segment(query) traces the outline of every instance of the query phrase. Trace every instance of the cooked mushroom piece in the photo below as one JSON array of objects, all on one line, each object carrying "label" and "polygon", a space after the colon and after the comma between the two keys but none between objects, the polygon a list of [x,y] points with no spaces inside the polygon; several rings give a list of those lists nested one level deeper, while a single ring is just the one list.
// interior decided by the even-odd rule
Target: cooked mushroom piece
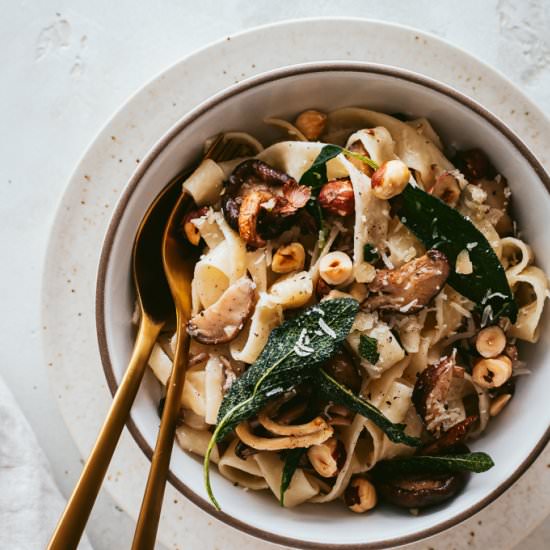
[{"label": "cooked mushroom piece", "polygon": [[463,378],[465,369],[456,365],[454,356],[448,356],[441,359],[438,363],[428,366],[418,377],[413,390],[412,400],[417,412],[425,423],[427,430],[437,437],[445,426],[452,421],[453,411],[448,409],[447,398],[451,385],[453,376]]},{"label": "cooked mushroom piece", "polygon": [[341,384],[347,387],[355,393],[358,393],[361,387],[362,378],[358,370],[353,361],[351,354],[344,348],[340,348],[322,367],[331,377]]},{"label": "cooked mushroom piece", "polygon": [[246,320],[252,315],[255,298],[255,285],[250,279],[243,277],[231,285],[214,304],[192,317],[188,324],[188,334],[200,343],[214,345],[228,342],[234,339],[242,329]]},{"label": "cooked mushroom piece", "polygon": [[439,454],[463,442],[478,419],[478,415],[471,415],[442,433],[440,437],[431,443],[421,448],[417,453],[421,455],[434,455]]},{"label": "cooked mushroom piece", "polygon": [[222,201],[222,209],[227,222],[234,229],[238,231],[240,235],[250,247],[259,247],[264,245],[266,239],[274,238],[280,234],[292,224],[295,214],[306,205],[311,196],[311,188],[301,185],[293,178],[287,174],[276,169],[257,159],[250,159],[239,164],[228,179]]},{"label": "cooked mushroom piece", "polygon": [[467,478],[459,472],[454,474],[423,474],[399,477],[381,480],[376,480],[375,485],[378,492],[385,500],[397,506],[405,508],[422,508],[438,504],[454,497],[464,486]]},{"label": "cooked mushroom piece", "polygon": [[387,269],[378,270],[375,278],[368,286],[371,294],[364,303],[367,308],[373,310],[379,309],[397,311],[403,313],[414,313],[424,308],[443,287],[450,273],[449,261],[444,253],[436,249],[431,249],[425,254],[406,263],[400,267],[391,270]]}]

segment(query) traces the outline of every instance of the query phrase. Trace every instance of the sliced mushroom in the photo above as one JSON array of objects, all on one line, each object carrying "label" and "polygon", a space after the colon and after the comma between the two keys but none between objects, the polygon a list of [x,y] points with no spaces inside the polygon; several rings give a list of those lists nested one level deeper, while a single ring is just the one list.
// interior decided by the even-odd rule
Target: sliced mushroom
[{"label": "sliced mushroom", "polygon": [[423,420],[426,426],[427,430],[437,437],[440,434],[444,424],[448,421],[450,412],[448,409],[447,398],[452,382],[453,376],[460,377],[464,377],[464,369],[456,365],[454,356],[443,357],[437,364],[428,366],[418,377],[413,390],[412,400],[417,412]]},{"label": "sliced mushroom", "polygon": [[473,426],[478,420],[478,415],[471,415],[441,434],[441,436],[433,442],[423,447],[418,453],[421,455],[433,455],[438,454],[461,443],[465,440]]},{"label": "sliced mushroom", "polygon": [[363,304],[370,310],[379,309],[397,311],[403,313],[415,313],[425,307],[442,288],[450,273],[449,261],[444,253],[435,249],[430,249],[425,255],[414,259],[397,268],[390,270],[386,269],[378,270],[375,278],[368,286],[371,294]]},{"label": "sliced mushroom", "polygon": [[230,226],[237,230],[249,246],[256,247],[263,246],[266,240],[277,236],[291,225],[296,213],[306,205],[311,196],[311,188],[300,184],[293,178],[287,174],[276,169],[257,159],[250,159],[238,165],[229,178],[222,201],[222,209],[225,217]]},{"label": "sliced mushroom", "polygon": [[214,345],[228,342],[234,339],[242,329],[246,320],[252,315],[255,299],[255,285],[250,279],[243,277],[230,286],[215,303],[191,318],[188,324],[188,334],[202,344]]},{"label": "sliced mushroom", "polygon": [[283,424],[275,421],[270,418],[264,413],[258,415],[258,421],[264,428],[275,435],[286,436],[300,436],[309,435],[318,431],[326,427],[327,424],[323,418],[317,417],[310,421],[304,424],[295,425]]},{"label": "sliced mushroom", "polygon": [[397,506],[405,508],[422,508],[438,504],[447,500],[455,496],[464,486],[466,481],[466,477],[459,473],[457,474],[423,474],[419,475],[398,477],[382,480],[376,480],[375,484],[378,492],[385,500]]},{"label": "sliced mushroom", "polygon": [[340,348],[322,367],[328,374],[338,382],[352,390],[354,393],[358,393],[361,387],[362,378],[356,366],[353,361],[351,354],[344,348]]},{"label": "sliced mushroom", "polygon": [[255,435],[251,430],[248,422],[243,422],[237,426],[235,430],[237,435],[242,442],[254,449],[264,451],[276,451],[285,449],[302,448],[307,448],[313,445],[320,444],[330,438],[333,434],[333,428],[320,418],[320,428],[315,432],[299,436],[285,436],[270,438]]}]

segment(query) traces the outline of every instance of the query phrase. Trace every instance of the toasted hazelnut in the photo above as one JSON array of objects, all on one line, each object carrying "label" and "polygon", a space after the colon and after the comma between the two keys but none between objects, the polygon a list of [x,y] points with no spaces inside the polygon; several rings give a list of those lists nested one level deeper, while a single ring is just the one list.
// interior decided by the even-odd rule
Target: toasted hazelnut
[{"label": "toasted hazelnut", "polygon": [[461,191],[457,179],[452,174],[445,172],[439,176],[430,191],[431,194],[437,197],[451,207],[455,207],[459,200]]},{"label": "toasted hazelnut", "polygon": [[386,200],[396,196],[402,192],[408,183],[411,176],[409,169],[401,160],[390,160],[377,169],[371,178],[371,182],[374,195],[378,198]]},{"label": "toasted hazelnut", "polygon": [[354,214],[355,204],[354,192],[350,178],[343,178],[341,179],[331,180],[322,186],[318,198],[320,206],[329,213],[344,217]]},{"label": "toasted hazelnut", "polygon": [[339,251],[335,251],[327,254],[321,258],[319,266],[320,277],[327,283],[331,285],[338,285],[347,281],[350,277],[353,270],[353,266],[351,258],[343,252]]},{"label": "toasted hazelnut", "polygon": [[319,475],[326,478],[330,478],[336,476],[345,462],[346,454],[343,442],[333,437],[323,443],[309,447],[307,453],[308,458],[312,466]]},{"label": "toasted hazelnut", "polygon": [[200,232],[197,226],[195,225],[194,220],[200,218],[206,214],[208,208],[204,207],[198,210],[194,210],[186,214],[182,221],[183,231],[189,243],[195,246],[199,244],[201,237]]},{"label": "toasted hazelnut", "polygon": [[358,477],[354,477],[349,483],[344,493],[344,501],[351,511],[358,513],[363,513],[375,507],[377,503],[377,495],[374,485],[366,479]]},{"label": "toasted hazelnut", "polygon": [[494,358],[485,358],[478,361],[473,368],[472,378],[475,383],[485,389],[496,388],[501,386],[511,377],[512,371],[512,362],[507,356],[501,355]]},{"label": "toasted hazelnut", "polygon": [[502,329],[498,326],[494,325],[495,326],[490,326],[483,329],[477,335],[475,344],[478,352],[483,358],[492,358],[496,357],[502,353],[506,346],[506,337]]},{"label": "toasted hazelnut", "polygon": [[297,117],[295,121],[295,125],[306,138],[311,141],[317,140],[322,133],[326,125],[327,115],[315,110],[306,110]]},{"label": "toasted hazelnut", "polygon": [[489,409],[489,413],[491,417],[497,416],[502,410],[512,397],[512,394],[502,394],[494,398],[490,405]]},{"label": "toasted hazelnut", "polygon": [[288,273],[294,271],[298,271],[303,269],[305,261],[305,251],[303,246],[298,242],[294,242],[284,246],[280,247],[273,256],[271,267],[273,272],[278,273]]}]

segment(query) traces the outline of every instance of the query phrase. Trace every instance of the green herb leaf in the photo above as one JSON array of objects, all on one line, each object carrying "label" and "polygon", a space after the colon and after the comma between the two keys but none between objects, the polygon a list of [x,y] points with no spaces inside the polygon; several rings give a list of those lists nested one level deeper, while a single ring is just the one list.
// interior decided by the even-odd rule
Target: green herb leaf
[{"label": "green herb leaf", "polygon": [[380,355],[378,351],[378,343],[376,339],[372,337],[365,335],[361,334],[360,337],[359,347],[358,347],[360,355],[368,361],[373,365],[374,365],[378,362]]},{"label": "green herb leaf", "polygon": [[327,373],[323,370],[319,368],[315,380],[320,391],[324,394],[326,398],[333,402],[344,406],[370,420],[382,430],[392,442],[405,444],[409,446],[417,447],[422,445],[422,440],[408,435],[404,431],[406,425],[393,423],[376,407],[367,401],[356,395],[347,387],[339,383]]},{"label": "green herb leaf", "polygon": [[371,263],[373,263],[379,260],[380,256],[377,248],[372,245],[373,244],[368,243],[364,245],[364,251],[363,253],[364,261]]},{"label": "green herb leaf", "polygon": [[[409,184],[400,196],[401,200],[397,202],[399,219],[429,248],[436,248],[444,252],[449,260],[452,270],[447,282],[457,291],[474,302],[485,320],[489,322],[495,321],[502,316],[508,316],[512,322],[516,321],[518,308],[506,277],[504,269],[484,235],[467,219],[456,210],[432,195]],[[464,249],[468,250],[474,273],[467,275],[459,274],[454,271],[457,256]]]},{"label": "green herb leaf", "polygon": [[307,185],[315,189],[319,188],[327,182],[327,174],[326,163],[340,154],[344,152],[344,155],[358,159],[365,163],[375,170],[378,168],[378,164],[368,157],[348,150],[339,146],[330,144],[323,147],[308,170],[300,177],[300,184]]},{"label": "green herb leaf", "polygon": [[281,395],[312,376],[312,371],[332,356],[350,332],[359,304],[350,297],[324,301],[306,310],[299,316],[287,321],[271,332],[267,343],[260,356],[239,379],[235,381],[221,403],[217,425],[210,441],[204,460],[204,478],[207,491],[213,503],[219,510],[219,506],[212,493],[209,480],[209,459],[214,445],[232,431],[236,425],[257,413],[269,400]]},{"label": "green herb leaf", "polygon": [[483,452],[468,453],[455,455],[415,456],[382,461],[377,464],[373,470],[373,474],[380,477],[421,473],[451,473],[463,471],[468,471],[478,473],[485,472],[494,466],[494,462],[489,455]]},{"label": "green herb leaf", "polygon": [[305,455],[306,449],[304,448],[289,449],[285,455],[285,460],[282,474],[280,490],[280,505],[284,507],[284,496],[291,482],[295,472],[303,455]]},{"label": "green herb leaf", "polygon": [[300,177],[300,184],[307,185],[314,188],[319,188],[327,182],[327,174],[326,163],[341,153],[343,149],[336,145],[325,145],[317,156],[308,170]]}]

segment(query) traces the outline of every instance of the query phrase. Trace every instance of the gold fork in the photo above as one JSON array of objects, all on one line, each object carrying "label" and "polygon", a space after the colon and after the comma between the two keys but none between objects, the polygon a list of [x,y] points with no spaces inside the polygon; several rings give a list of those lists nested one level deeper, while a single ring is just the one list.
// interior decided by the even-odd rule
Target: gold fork
[{"label": "gold fork", "polygon": [[[187,332],[187,323],[191,315],[191,283],[194,267],[198,253],[189,246],[183,246],[181,235],[182,221],[185,215],[194,204],[190,196],[184,193],[180,197],[173,209],[165,229],[162,247],[162,255],[164,270],[176,308],[176,347],[171,375],[167,385],[167,392],[158,436],[132,546],[132,550],[146,550],[154,548],[163,498],[180,406],[188,360],[189,338]],[[227,141],[221,136],[216,139],[205,156],[217,161],[228,160],[237,157],[241,146],[232,140]]]}]

